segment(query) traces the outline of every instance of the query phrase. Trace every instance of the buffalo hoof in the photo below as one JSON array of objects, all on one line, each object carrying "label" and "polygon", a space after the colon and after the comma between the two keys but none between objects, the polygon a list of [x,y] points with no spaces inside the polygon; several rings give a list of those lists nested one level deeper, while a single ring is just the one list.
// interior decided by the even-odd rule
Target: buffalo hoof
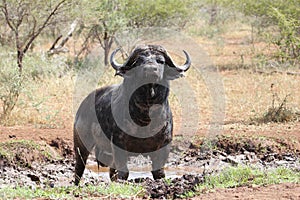
[{"label": "buffalo hoof", "polygon": [[158,170],[152,171],[153,178],[156,180],[157,179],[165,178],[165,174],[164,169],[160,169]]}]

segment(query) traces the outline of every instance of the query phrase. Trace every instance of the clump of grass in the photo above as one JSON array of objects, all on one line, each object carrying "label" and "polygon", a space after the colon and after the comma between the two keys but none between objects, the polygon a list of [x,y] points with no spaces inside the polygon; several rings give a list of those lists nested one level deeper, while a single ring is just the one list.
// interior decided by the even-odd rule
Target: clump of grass
[{"label": "clump of grass", "polygon": [[248,166],[239,166],[237,167],[231,167],[226,169],[219,174],[213,175],[206,177],[203,184],[198,185],[197,191],[202,191],[209,190],[217,188],[230,188],[244,186],[253,185],[257,185],[257,186],[274,184],[287,183],[300,183],[300,172],[296,172],[290,169],[282,167],[267,171],[263,170],[255,169]]},{"label": "clump of grass", "polygon": [[276,123],[284,122],[295,121],[297,118],[297,116],[295,112],[291,109],[286,106],[288,95],[286,95],[282,102],[278,105],[276,106],[273,99],[272,107],[268,109],[268,111],[263,115],[262,119],[261,119],[263,123],[275,122]]},{"label": "clump of grass", "polygon": [[270,106],[267,111],[263,114],[263,116],[255,118],[250,121],[253,121],[259,123],[268,123],[272,122],[277,123],[282,123],[287,122],[298,121],[300,114],[295,111],[291,108],[287,106],[288,99],[290,96],[290,94],[286,95],[283,99],[280,98],[276,91],[275,92],[273,88],[275,84],[271,84],[272,100],[271,108]]},{"label": "clump of grass", "polygon": [[105,183],[95,186],[90,185],[85,187],[67,186],[68,187],[43,188],[39,187],[35,188],[25,187],[18,187],[14,188],[10,187],[0,188],[0,199],[14,199],[18,198],[25,199],[39,198],[54,199],[68,199],[81,198],[79,199],[102,198],[108,199],[115,198],[117,199],[122,198],[135,198],[140,197],[144,195],[144,189],[140,185],[134,184],[124,183],[126,184],[118,183],[103,184]]},{"label": "clump of grass", "polygon": [[212,191],[218,188],[232,188],[244,186],[264,186],[272,184],[289,183],[300,183],[300,172],[296,172],[290,169],[282,167],[270,170],[263,170],[255,168],[252,168],[248,166],[238,166],[236,167],[229,167],[222,171],[222,172],[205,177],[204,182],[198,185],[195,190],[186,192],[185,194],[181,195],[181,198],[190,198],[199,195],[204,192],[208,191]]}]

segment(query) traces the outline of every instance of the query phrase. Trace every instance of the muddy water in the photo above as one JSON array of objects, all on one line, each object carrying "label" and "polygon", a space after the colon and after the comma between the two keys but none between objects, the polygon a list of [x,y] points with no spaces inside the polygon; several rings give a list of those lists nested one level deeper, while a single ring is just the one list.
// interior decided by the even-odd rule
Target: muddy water
[{"label": "muddy water", "polygon": [[[165,167],[166,178],[177,178],[182,176],[185,174],[191,174],[195,175],[203,173],[203,169],[199,168],[184,166],[186,167]],[[146,178],[148,177],[152,178],[151,170],[151,166],[145,166],[139,167],[133,166],[129,166],[129,175],[128,179]],[[91,173],[95,173],[100,177],[105,180],[110,180],[109,177],[109,168],[107,167],[100,167],[98,168],[97,164],[90,164],[86,166],[86,169],[90,171]]]}]

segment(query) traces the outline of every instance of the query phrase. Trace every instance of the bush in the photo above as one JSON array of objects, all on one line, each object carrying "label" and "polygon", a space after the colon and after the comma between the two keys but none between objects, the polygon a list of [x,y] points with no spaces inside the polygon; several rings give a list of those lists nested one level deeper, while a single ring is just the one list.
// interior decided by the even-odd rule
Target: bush
[{"label": "bush", "polygon": [[55,119],[58,114],[60,109],[55,110],[46,104],[51,98],[52,95],[56,95],[56,90],[60,90],[59,85],[63,79],[60,82],[59,77],[64,77],[68,72],[66,67],[65,60],[60,57],[56,57],[50,58],[45,55],[32,54],[24,59],[24,68],[21,74],[15,63],[15,55],[3,49],[0,58],[0,82],[0,103],[1,107],[0,112],[0,123],[8,125],[32,123],[43,124],[48,123],[55,124]]},{"label": "bush", "polygon": [[[259,117],[251,120],[260,123],[267,123],[271,122],[278,123],[288,122],[295,121],[299,120],[299,114],[292,109],[287,106],[287,102],[289,95],[286,95],[285,98],[284,97],[282,101],[278,96],[277,93],[273,93],[272,98],[272,104],[270,108],[264,113],[262,117]],[[272,90],[272,85],[271,88]]]},{"label": "bush", "polygon": [[10,54],[5,54],[8,56],[1,56],[4,57],[0,59],[0,65],[2,66],[0,69],[0,104],[2,108],[1,114],[0,117],[0,121],[5,120],[10,114],[17,102],[20,93],[22,89],[23,76],[22,78],[16,65],[14,65],[14,59],[12,55]]},{"label": "bush", "polygon": [[237,1],[233,0],[236,9],[240,11],[246,15],[255,17],[255,21],[252,25],[258,29],[260,33],[263,33],[263,35],[267,36],[268,42],[276,46],[278,50],[275,54],[275,57],[278,61],[283,62],[289,61],[295,63],[295,62],[300,63],[300,20],[299,22],[300,14],[300,1],[265,0],[245,0]]},{"label": "bush", "polygon": [[277,8],[272,7],[270,11],[270,16],[273,16],[277,23],[278,29],[277,34],[275,34],[271,35],[271,43],[272,43],[278,47],[278,51],[275,55],[278,60],[282,62],[289,61],[294,63],[295,62],[299,62],[300,60],[300,24],[299,19],[294,18],[291,16],[289,16]]}]

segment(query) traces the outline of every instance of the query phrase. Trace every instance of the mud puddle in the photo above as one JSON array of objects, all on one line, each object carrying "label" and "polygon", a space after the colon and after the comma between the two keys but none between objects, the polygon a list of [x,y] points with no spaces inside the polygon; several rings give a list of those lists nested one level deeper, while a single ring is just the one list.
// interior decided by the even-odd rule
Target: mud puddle
[{"label": "mud puddle", "polygon": [[[179,178],[188,173],[192,175],[198,175],[203,173],[204,171],[205,170],[193,167],[187,167],[189,166],[183,167],[173,167],[169,166],[171,167],[167,167],[163,168],[165,169],[166,178],[169,179]],[[130,171],[128,179],[131,180],[151,178],[152,177],[151,170],[151,166],[146,166],[148,167],[130,167],[129,170]],[[90,164],[86,166],[86,169],[90,171],[90,173],[95,173],[93,174],[100,176],[98,177],[104,180],[109,181],[110,181],[109,174],[109,168],[107,167],[99,167],[99,169],[97,164]]]},{"label": "mud puddle", "polygon": [[[261,143],[252,142],[238,143],[225,139],[218,142],[214,150],[207,150],[200,149],[201,145],[180,140],[174,143],[168,160],[165,166],[166,174],[167,179],[155,180],[152,179],[151,166],[149,159],[138,156],[129,159],[128,166],[130,172],[129,181],[142,184],[148,193],[148,197],[157,198],[177,198],[186,192],[194,190],[196,185],[203,182],[205,176],[218,173],[221,170],[230,166],[245,165],[249,165],[262,170],[280,167],[286,167],[300,172],[300,161],[299,152],[293,152],[293,149],[282,149],[282,144],[278,145],[281,149],[276,150],[276,146],[272,146],[265,142]],[[26,165],[19,166],[13,160],[9,163],[4,159],[0,158],[0,188],[9,186],[12,187],[22,187],[22,186],[34,188],[39,187],[49,187],[72,186],[74,177],[74,163],[73,156],[69,155],[61,160],[47,160],[43,162],[39,160],[29,162],[33,159],[28,159],[24,160]],[[98,167],[95,161],[95,157],[91,156],[89,160],[81,182],[81,186],[88,185],[96,185],[103,182],[107,183],[110,182],[108,168]],[[16,158],[20,157],[22,148],[15,149]],[[28,155],[33,152],[26,151]],[[31,156],[34,158],[38,156]]]}]

